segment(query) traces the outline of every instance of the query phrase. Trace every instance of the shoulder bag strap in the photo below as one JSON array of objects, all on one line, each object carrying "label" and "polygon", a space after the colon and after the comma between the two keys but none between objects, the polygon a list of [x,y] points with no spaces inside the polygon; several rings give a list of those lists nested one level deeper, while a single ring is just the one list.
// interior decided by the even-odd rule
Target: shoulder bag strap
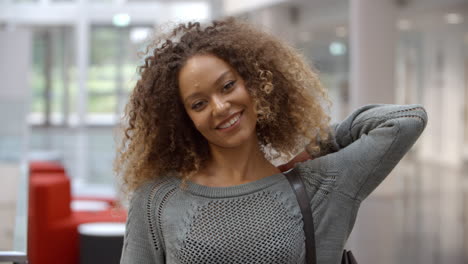
[{"label": "shoulder bag strap", "polygon": [[306,264],[317,264],[316,256],[315,235],[314,230],[314,226],[312,212],[309,203],[309,199],[304,187],[302,179],[299,175],[296,169],[293,169],[286,174],[285,175],[289,182],[295,194],[297,200],[300,207],[303,219],[303,228],[306,239],[305,241],[306,253]]}]

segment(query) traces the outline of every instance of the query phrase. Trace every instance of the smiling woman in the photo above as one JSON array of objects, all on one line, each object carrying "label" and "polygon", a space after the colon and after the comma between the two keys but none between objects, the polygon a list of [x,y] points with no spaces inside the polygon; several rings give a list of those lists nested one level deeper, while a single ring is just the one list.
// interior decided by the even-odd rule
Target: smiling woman
[{"label": "smiling woman", "polygon": [[[296,175],[305,183],[304,205],[309,205],[314,217],[317,264],[339,264],[344,246],[353,227],[360,204],[385,178],[421,134],[427,122],[425,110],[421,105],[367,105],[356,110],[340,124],[330,125],[325,109],[330,103],[315,73],[294,50],[273,36],[233,19],[227,19],[203,26],[198,23],[181,24],[167,35],[160,36],[148,50],[152,51],[140,68],[141,78],[137,83],[126,109],[123,141],[115,163],[116,172],[122,177],[124,189],[132,193],[121,263],[305,263],[306,254],[301,210],[286,175]],[[278,167],[272,165],[272,159],[278,157],[289,158],[296,155],[291,161]]]},{"label": "smiling woman", "polygon": [[[185,181],[209,170],[217,149],[237,144],[248,147],[240,141],[249,140],[250,150],[262,160],[262,167],[268,167],[267,174],[272,172],[272,165],[268,160],[280,157],[286,159],[303,149],[305,141],[310,141],[308,149],[318,155],[320,148],[315,140],[319,135],[323,140],[327,139],[329,118],[324,109],[330,103],[318,77],[294,50],[278,39],[247,24],[233,19],[227,19],[203,26],[198,23],[181,24],[168,34],[159,36],[148,49],[151,53],[140,68],[141,78],[137,83],[126,109],[128,127],[124,127],[125,135],[115,163],[116,172],[122,176],[125,188],[131,192],[144,182],[174,172]],[[239,112],[239,126],[227,127],[225,121],[231,122]],[[239,177],[234,181],[239,183],[250,180]],[[226,168],[226,164],[218,167]]]}]

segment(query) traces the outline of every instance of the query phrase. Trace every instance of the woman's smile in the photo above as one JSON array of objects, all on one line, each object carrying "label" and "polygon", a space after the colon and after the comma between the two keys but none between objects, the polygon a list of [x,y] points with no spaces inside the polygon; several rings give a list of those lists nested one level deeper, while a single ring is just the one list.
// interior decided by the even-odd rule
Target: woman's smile
[{"label": "woman's smile", "polygon": [[231,131],[239,126],[241,121],[242,113],[243,112],[239,112],[232,115],[226,120],[224,121],[219,125],[215,128],[223,132],[226,132]]}]

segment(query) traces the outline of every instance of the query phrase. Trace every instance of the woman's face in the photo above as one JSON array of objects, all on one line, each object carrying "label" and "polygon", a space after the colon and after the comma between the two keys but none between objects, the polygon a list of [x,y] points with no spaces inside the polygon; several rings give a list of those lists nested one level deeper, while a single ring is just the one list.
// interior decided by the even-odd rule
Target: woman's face
[{"label": "woman's face", "polygon": [[255,131],[257,118],[254,102],[247,90],[245,86],[244,81],[239,75],[236,70],[224,61],[216,56],[207,54],[208,55],[196,55],[190,58],[182,68],[178,76],[180,95],[186,111],[197,129],[207,140],[212,145],[224,148],[233,148],[241,145],[251,140],[255,139],[256,135]]}]

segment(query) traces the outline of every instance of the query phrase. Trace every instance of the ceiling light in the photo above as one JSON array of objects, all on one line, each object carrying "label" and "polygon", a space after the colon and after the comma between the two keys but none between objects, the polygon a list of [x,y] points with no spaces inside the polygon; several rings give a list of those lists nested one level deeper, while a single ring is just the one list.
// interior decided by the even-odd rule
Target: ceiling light
[{"label": "ceiling light", "polygon": [[399,21],[398,19],[397,25],[398,29],[403,31],[407,31],[411,29],[412,25],[411,21],[410,21],[406,19],[400,19]]},{"label": "ceiling light", "polygon": [[446,23],[451,24],[459,24],[463,22],[463,18],[460,14],[456,13],[449,13],[445,15],[445,17]]},{"label": "ceiling light", "polygon": [[151,28],[143,27],[138,27],[136,28],[132,28],[130,32],[130,39],[132,42],[133,43],[139,43],[147,39],[151,32]]},{"label": "ceiling light", "polygon": [[114,25],[118,27],[125,27],[129,25],[130,23],[130,17],[129,15],[124,13],[122,13],[114,15],[112,20],[113,24]]},{"label": "ceiling light", "polygon": [[344,55],[346,52],[346,47],[343,43],[339,42],[332,42],[329,46],[329,51],[333,56],[337,56]]}]

